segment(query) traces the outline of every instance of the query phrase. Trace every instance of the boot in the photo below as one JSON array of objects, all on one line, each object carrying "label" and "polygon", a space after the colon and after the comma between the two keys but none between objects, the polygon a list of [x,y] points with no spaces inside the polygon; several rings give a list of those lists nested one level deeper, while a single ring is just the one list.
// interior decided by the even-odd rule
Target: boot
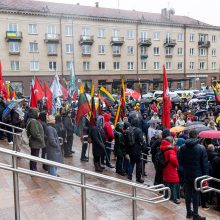
[{"label": "boot", "polygon": [[100,163],[95,163],[94,165],[95,167],[95,171],[98,172],[103,172],[103,168],[102,170],[99,164]]}]

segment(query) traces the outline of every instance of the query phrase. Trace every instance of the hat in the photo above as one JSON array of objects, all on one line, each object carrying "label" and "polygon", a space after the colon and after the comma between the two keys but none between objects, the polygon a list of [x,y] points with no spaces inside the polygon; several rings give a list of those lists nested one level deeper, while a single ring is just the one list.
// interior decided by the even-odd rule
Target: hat
[{"label": "hat", "polygon": [[47,123],[55,123],[55,117],[53,115],[49,115],[48,117],[47,115]]},{"label": "hat", "polygon": [[157,136],[161,134],[163,132],[161,130],[157,130],[154,132],[154,136]]}]

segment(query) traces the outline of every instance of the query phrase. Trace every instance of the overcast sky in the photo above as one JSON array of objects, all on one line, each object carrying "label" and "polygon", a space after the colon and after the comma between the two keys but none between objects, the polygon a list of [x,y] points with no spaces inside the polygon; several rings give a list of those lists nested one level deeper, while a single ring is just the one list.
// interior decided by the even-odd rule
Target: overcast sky
[{"label": "overcast sky", "polygon": [[99,2],[100,7],[118,8],[118,4],[120,9],[134,10],[150,12],[160,13],[161,9],[166,7],[167,8],[174,8],[177,15],[182,15],[189,16],[196,19],[212,25],[220,26],[220,0],[40,0],[42,1],[59,2],[73,4],[80,3],[81,5],[94,6],[95,2]]}]

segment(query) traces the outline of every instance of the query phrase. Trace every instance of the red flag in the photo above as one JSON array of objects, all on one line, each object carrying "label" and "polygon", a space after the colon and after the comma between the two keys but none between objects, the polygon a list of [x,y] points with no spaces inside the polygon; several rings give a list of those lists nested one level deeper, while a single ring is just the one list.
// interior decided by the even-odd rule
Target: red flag
[{"label": "red flag", "polygon": [[46,109],[48,114],[51,114],[52,108],[52,95],[53,95],[51,91],[46,82],[44,82],[44,89],[46,100]]},{"label": "red flag", "polygon": [[61,84],[60,83],[62,93],[63,95],[63,99],[66,100],[67,100],[68,96],[68,92],[67,88],[66,88]]},{"label": "red flag", "polygon": [[163,64],[163,109],[162,120],[162,124],[168,129],[170,129],[170,116],[171,102],[169,94],[169,89],[167,77],[166,70],[165,66]]},{"label": "red flag", "polygon": [[42,99],[44,96],[44,92],[41,85],[39,80],[37,76],[35,79],[35,80],[33,88],[33,90],[36,102],[38,103],[38,101]]},{"label": "red flag", "polygon": [[72,98],[76,103],[77,97],[76,90],[75,92],[74,90],[72,97]]},{"label": "red flag", "polygon": [[34,92],[33,85],[31,89],[31,93],[30,106],[32,108],[38,108],[37,101],[36,101]]},{"label": "red flag", "polygon": [[131,97],[136,100],[138,100],[141,96],[142,95],[134,90],[130,89],[127,88],[125,94],[127,97]]},{"label": "red flag", "polygon": [[0,60],[0,94],[6,99],[8,99],[8,95],[5,84],[4,83],[2,75],[2,64]]}]

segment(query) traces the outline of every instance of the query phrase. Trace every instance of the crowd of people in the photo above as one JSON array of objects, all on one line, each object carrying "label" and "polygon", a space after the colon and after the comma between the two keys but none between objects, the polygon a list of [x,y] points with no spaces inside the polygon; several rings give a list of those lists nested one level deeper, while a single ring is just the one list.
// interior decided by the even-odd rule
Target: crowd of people
[{"label": "crowd of people", "polygon": [[[138,102],[134,105],[127,105],[126,110],[126,117],[115,123],[116,108],[110,107],[103,108],[101,113],[96,117],[96,124],[92,128],[87,114],[82,119],[82,129],[76,129],[75,122],[76,113],[74,108],[70,106],[68,109],[64,106],[58,110],[56,116],[49,115],[44,111],[40,111],[35,108],[31,108],[25,103],[10,111],[10,113],[3,117],[3,112],[7,105],[2,98],[0,101],[0,121],[22,128],[26,128],[29,139],[29,144],[31,151],[31,155],[44,158],[60,163],[64,163],[64,158],[73,156],[74,152],[72,149],[74,132],[80,137],[82,144],[81,156],[80,160],[83,162],[88,162],[87,151],[89,144],[92,144],[92,149],[95,172],[105,172],[106,167],[115,168],[116,173],[122,176],[126,176],[129,180],[133,179],[134,168],[136,165],[136,181],[139,183],[144,183],[144,176],[147,176],[148,171],[144,165],[150,160],[153,164],[155,169],[155,174],[154,185],[162,183],[170,188],[171,192],[171,201],[180,205],[180,198],[184,197],[186,202],[187,218],[192,218],[197,220],[206,218],[199,215],[198,210],[200,204],[205,210],[209,209],[209,205],[216,205],[215,209],[220,211],[220,194],[214,194],[213,192],[202,194],[194,189],[194,181],[198,176],[209,175],[220,179],[220,152],[218,139],[199,139],[197,129],[182,130],[181,132],[172,132],[166,128],[161,124],[162,110],[162,104],[155,101],[150,103]],[[188,101],[180,105],[173,104],[171,112],[171,127],[180,126],[184,126],[193,122],[201,122],[206,125],[209,129],[216,130],[220,130],[220,111],[217,105],[210,106],[200,114],[195,114],[201,106],[189,106]],[[21,140],[17,140],[10,134],[6,132],[9,145],[14,142],[18,151],[20,147]],[[43,169],[52,175],[58,175],[56,167],[43,164]],[[30,160],[30,169],[37,172],[37,163]],[[220,190],[220,184],[210,182],[205,184],[210,185]],[[0,131],[0,138],[4,139],[4,133]],[[115,165],[112,161],[113,154],[116,159]],[[11,128],[6,126],[9,132]],[[194,205],[192,210],[191,203]],[[144,163],[141,162],[144,157]],[[22,132],[18,130],[14,132]]]}]

